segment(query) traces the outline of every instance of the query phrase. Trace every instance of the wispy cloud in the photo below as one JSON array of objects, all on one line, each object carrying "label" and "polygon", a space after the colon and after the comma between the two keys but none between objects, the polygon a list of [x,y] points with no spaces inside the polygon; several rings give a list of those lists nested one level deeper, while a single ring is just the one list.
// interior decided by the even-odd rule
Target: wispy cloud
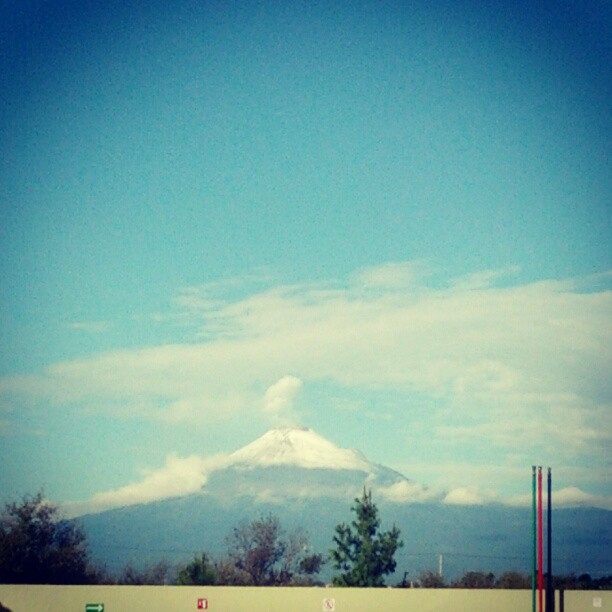
[{"label": "wispy cloud", "polygon": [[429,275],[431,271],[428,265],[423,261],[411,261],[409,262],[388,262],[384,264],[365,268],[357,271],[352,278],[352,283],[353,289],[358,287],[368,290],[386,291],[391,290],[400,290],[408,288],[415,288]]},{"label": "wispy cloud", "polygon": [[[556,508],[585,506],[586,507],[595,507],[612,510],[612,496],[603,496],[590,494],[575,486],[569,486],[561,489],[552,491],[552,507]],[[532,497],[528,494],[516,496],[505,501],[510,505],[521,506],[529,506],[532,502]]]},{"label": "wispy cloud", "polygon": [[400,481],[387,487],[377,486],[374,481],[372,488],[376,495],[381,497],[388,501],[400,504],[415,503],[431,501],[437,501],[440,497],[440,492],[436,490],[426,488],[420,483],[408,481]]},{"label": "wispy cloud", "polygon": [[[41,372],[0,378],[0,400],[16,409],[42,402],[60,408],[104,411],[111,414],[176,422],[204,423],[249,415],[264,422],[272,415],[288,414],[302,382],[311,387],[323,382],[336,388],[336,403],[343,390],[395,393],[398,406],[409,406],[411,393],[433,398],[435,405],[428,417],[428,435],[466,445],[480,439],[503,454],[522,454],[529,466],[531,454],[563,453],[603,458],[612,433],[610,421],[612,353],[612,297],[607,278],[544,281],[521,285],[512,283],[514,270],[480,272],[465,277],[434,281],[426,266],[410,262],[388,264],[356,272],[348,278],[317,283],[270,286],[259,277],[243,286],[235,279],[227,284],[185,288],[177,299],[177,315],[194,326],[194,343],[156,346],[144,349],[113,351],[87,358],[54,363]],[[334,410],[334,402],[318,409]]]},{"label": "wispy cloud", "polygon": [[[120,488],[99,493],[84,501],[66,503],[62,505],[63,513],[68,517],[100,512],[114,508],[123,507],[201,492],[206,493],[206,484],[215,470],[223,469],[235,462],[234,455],[218,455],[206,458],[194,455],[185,458],[171,453],[161,468],[143,471],[141,479]],[[428,488],[417,482],[401,481],[389,486],[382,486],[373,478],[366,481],[378,498],[397,504],[407,504],[427,502],[439,502],[451,505],[481,505],[496,503],[526,507],[530,506],[532,502],[530,493],[508,497],[476,485],[457,487],[446,491],[436,488]],[[612,509],[612,497],[592,495],[574,486],[553,490],[554,508],[585,506]],[[315,498],[323,495],[344,497],[350,495],[350,491],[314,488],[305,481],[301,483],[300,495]],[[251,489],[245,488],[242,492],[254,495],[261,501],[282,501],[282,494],[278,491],[264,490],[258,485]]]},{"label": "wispy cloud", "polygon": [[107,321],[83,321],[81,322],[74,322],[67,325],[68,328],[77,331],[82,331],[87,333],[96,334],[102,333],[108,330],[112,327],[111,323]]},{"label": "wispy cloud", "polygon": [[476,486],[470,486],[468,487],[459,487],[448,492],[444,498],[443,502],[450,505],[481,505],[485,503],[485,498],[478,490]]},{"label": "wispy cloud", "polygon": [[144,471],[142,479],[117,489],[98,493],[86,501],[65,503],[62,507],[64,513],[68,516],[77,516],[89,513],[95,513],[114,508],[135,505],[198,492],[204,486],[211,471],[226,461],[226,457],[211,457],[206,459],[195,455],[187,457],[181,457],[175,454],[171,454],[167,457],[165,466],[156,470]]}]

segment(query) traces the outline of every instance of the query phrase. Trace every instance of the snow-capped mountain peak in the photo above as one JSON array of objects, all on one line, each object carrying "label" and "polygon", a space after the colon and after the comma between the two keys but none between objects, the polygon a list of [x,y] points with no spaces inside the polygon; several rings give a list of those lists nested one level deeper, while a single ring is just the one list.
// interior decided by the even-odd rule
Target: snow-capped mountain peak
[{"label": "snow-capped mountain peak", "polygon": [[373,466],[358,451],[340,448],[311,429],[303,428],[279,428],[270,430],[254,441],[230,455],[229,460],[229,465],[247,467],[295,466],[305,468],[323,468],[341,470],[358,470],[371,473]]}]

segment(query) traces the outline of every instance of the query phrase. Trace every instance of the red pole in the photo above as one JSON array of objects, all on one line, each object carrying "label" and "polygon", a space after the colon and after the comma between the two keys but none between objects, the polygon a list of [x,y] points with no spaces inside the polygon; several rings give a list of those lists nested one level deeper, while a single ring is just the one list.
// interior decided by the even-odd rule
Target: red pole
[{"label": "red pole", "polygon": [[544,612],[543,603],[543,529],[542,484],[542,468],[538,466],[538,592],[539,612]]}]

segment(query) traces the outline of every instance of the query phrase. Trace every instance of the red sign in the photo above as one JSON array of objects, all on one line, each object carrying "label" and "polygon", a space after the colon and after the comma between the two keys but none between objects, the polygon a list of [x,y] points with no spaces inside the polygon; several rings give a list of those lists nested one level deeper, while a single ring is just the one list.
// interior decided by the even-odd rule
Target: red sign
[{"label": "red sign", "polygon": [[208,603],[207,599],[203,598],[199,598],[197,602],[197,609],[200,610],[204,610],[208,609]]}]

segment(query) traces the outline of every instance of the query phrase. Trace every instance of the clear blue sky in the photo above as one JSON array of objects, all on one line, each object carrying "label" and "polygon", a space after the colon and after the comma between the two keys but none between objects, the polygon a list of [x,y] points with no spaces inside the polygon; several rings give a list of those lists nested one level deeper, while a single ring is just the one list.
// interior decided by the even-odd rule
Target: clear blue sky
[{"label": "clear blue sky", "polygon": [[59,2],[0,3],[0,279],[0,495],[4,500],[43,488],[57,502],[81,500],[137,482],[168,467],[168,456],[202,458],[235,450],[275,424],[300,422],[340,445],[359,448],[371,459],[468,500],[506,499],[529,490],[532,463],[552,465],[564,496],[609,498],[612,225],[611,198],[612,9],[605,1],[299,2]]}]

